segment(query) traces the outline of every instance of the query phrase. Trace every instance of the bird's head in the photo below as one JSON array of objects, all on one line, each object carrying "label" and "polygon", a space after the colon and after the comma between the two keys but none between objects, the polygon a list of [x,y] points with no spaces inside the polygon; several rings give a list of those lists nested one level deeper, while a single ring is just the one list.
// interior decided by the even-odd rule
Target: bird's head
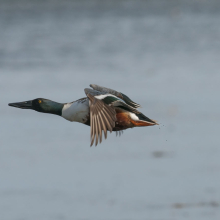
[{"label": "bird's head", "polygon": [[62,115],[62,111],[64,104],[55,102],[47,99],[41,98],[35,98],[37,99],[21,102],[14,103],[10,103],[7,105],[14,107],[24,109],[31,109],[39,112],[48,113],[59,115],[61,116]]}]

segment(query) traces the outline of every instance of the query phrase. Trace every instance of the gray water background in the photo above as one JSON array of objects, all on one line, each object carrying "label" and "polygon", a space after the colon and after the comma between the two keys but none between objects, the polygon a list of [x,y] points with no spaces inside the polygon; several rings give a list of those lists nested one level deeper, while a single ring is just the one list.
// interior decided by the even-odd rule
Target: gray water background
[{"label": "gray water background", "polygon": [[[143,220],[220,219],[220,104],[219,100],[220,80],[220,1],[206,1],[92,1],[6,1],[0,0],[0,98],[1,102],[0,113],[0,220],[68,220],[72,219],[89,220]],[[142,106],[141,111],[150,118],[158,120],[159,126],[129,129],[119,138],[113,133],[100,145],[90,148],[90,128],[82,124],[69,122],[57,116],[12,108],[7,106],[10,102],[23,101],[41,97],[60,102],[70,102],[85,96],[84,89],[92,83],[105,86],[123,92]]]}]

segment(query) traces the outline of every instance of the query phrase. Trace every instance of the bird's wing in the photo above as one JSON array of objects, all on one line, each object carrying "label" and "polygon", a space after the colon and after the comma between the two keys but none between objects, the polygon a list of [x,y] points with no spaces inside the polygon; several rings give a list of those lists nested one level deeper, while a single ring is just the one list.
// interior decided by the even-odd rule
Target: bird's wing
[{"label": "bird's wing", "polygon": [[137,108],[142,107],[140,105],[132,101],[129,97],[124,94],[120,92],[118,92],[114,90],[107,88],[99,86],[94,84],[90,84],[90,87],[94,89],[95,91],[99,91],[101,95],[102,94],[111,94],[121,99],[126,102],[126,103],[134,108]]},{"label": "bird's wing", "polygon": [[107,138],[107,131],[108,129],[111,133],[115,125],[116,117],[116,113],[114,107],[111,105],[106,104],[106,103],[101,100],[96,98],[97,97],[94,96],[99,94],[94,94],[94,90],[93,89],[91,93],[91,89],[85,89],[85,92],[88,98],[89,98],[90,114],[91,137],[91,147],[93,144],[96,137],[96,141],[95,145],[99,144],[98,143],[98,139],[99,139],[101,144],[102,140],[102,131],[104,131],[105,138]]}]

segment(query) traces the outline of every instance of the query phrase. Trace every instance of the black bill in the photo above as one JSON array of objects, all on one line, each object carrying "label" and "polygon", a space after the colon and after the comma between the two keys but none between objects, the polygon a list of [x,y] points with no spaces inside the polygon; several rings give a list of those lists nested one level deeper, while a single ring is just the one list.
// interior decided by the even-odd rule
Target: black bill
[{"label": "black bill", "polygon": [[10,103],[8,105],[13,107],[25,109],[32,109],[32,101],[24,101],[24,102]]}]

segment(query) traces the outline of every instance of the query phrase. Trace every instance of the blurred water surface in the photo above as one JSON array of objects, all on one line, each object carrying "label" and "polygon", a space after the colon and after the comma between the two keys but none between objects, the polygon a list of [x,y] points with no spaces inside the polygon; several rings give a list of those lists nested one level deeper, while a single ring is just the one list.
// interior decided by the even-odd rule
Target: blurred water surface
[{"label": "blurred water surface", "polygon": [[[133,219],[137,220],[148,219],[220,219],[220,162],[219,133],[220,111],[219,94],[220,70],[220,3],[216,1],[92,1],[6,1],[0,0],[0,91],[1,95],[0,122],[0,218],[5,220],[30,219],[38,220],[79,219],[93,220],[102,219]],[[112,134],[99,147],[89,147],[90,128],[78,123],[71,123],[57,116],[38,113],[34,111],[17,109],[6,106],[10,102],[23,101],[41,97],[60,102],[69,102],[85,96],[83,89],[92,83],[105,86],[123,92],[142,105],[141,111],[149,117],[159,121],[160,126],[126,130],[120,138]]]}]

